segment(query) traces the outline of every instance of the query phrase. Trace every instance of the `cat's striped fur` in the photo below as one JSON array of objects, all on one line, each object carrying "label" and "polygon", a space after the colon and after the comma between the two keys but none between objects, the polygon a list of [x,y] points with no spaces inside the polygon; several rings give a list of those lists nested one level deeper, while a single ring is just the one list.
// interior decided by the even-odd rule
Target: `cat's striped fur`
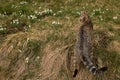
[{"label": "cat's striped fur", "polygon": [[[77,38],[77,39],[74,50],[74,55],[75,53],[74,58],[75,58],[74,63],[76,63],[72,65],[77,66],[75,65],[80,63],[80,60],[88,70],[94,74],[94,75],[99,74],[100,71],[103,71],[107,68],[105,67],[98,69],[98,67],[94,64],[92,60],[93,60],[93,48],[92,50],[93,46],[92,42],[93,32],[93,25],[91,20],[86,11],[82,12],[80,19],[80,20],[82,23],[81,28],[80,26],[79,32]],[[76,70],[78,69],[73,69],[75,70],[73,76],[74,77],[75,77],[78,71]]]}]

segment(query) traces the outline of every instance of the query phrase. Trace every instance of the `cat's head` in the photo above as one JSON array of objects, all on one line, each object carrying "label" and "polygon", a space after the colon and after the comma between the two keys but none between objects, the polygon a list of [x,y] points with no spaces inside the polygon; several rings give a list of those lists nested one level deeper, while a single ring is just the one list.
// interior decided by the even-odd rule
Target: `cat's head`
[{"label": "cat's head", "polygon": [[86,11],[82,11],[81,14],[80,18],[80,22],[85,23],[89,23],[91,20]]}]

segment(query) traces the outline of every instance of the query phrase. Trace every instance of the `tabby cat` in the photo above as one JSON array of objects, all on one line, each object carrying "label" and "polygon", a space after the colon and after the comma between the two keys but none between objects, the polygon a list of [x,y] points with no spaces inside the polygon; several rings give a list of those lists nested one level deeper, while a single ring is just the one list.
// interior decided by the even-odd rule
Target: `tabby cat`
[{"label": "tabby cat", "polygon": [[75,77],[77,75],[78,71],[77,67],[76,69],[76,63],[78,66],[80,63],[81,61],[85,67],[91,72],[95,75],[101,73],[99,72],[103,72],[106,71],[107,67],[103,67],[99,69],[98,68],[96,65],[95,63],[94,65],[93,59],[94,55],[93,57],[93,45],[92,41],[93,37],[93,25],[91,19],[88,15],[86,11],[84,11],[81,13],[80,20],[82,24],[79,30],[78,37],[77,35],[77,39],[74,49],[74,62],[75,64],[73,64],[75,69],[74,70],[73,77]]}]

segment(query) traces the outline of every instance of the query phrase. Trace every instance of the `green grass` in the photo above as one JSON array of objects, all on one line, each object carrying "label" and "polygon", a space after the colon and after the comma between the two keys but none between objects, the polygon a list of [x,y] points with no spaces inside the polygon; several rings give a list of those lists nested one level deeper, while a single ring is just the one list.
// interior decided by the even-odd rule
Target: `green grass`
[{"label": "green grass", "polygon": [[[27,36],[24,35],[23,38],[34,38],[29,42],[28,42],[26,47],[31,49],[32,52],[33,50],[33,55],[38,56],[42,56],[43,52],[42,51],[48,43],[60,42],[57,44],[50,45],[55,49],[59,48],[62,46],[70,45],[75,43],[76,32],[79,27],[79,17],[81,13],[81,11],[86,10],[90,15],[92,19],[94,26],[95,30],[94,31],[95,39],[100,38],[98,42],[100,42],[94,46],[98,46],[93,51],[98,54],[105,62],[105,64],[107,64],[109,68],[107,69],[110,70],[106,73],[107,77],[111,76],[106,80],[119,80],[120,78],[120,67],[120,59],[119,61],[120,56],[120,52],[116,51],[110,51],[107,49],[109,45],[112,41],[116,41],[116,40],[120,42],[120,29],[119,25],[120,21],[119,0],[65,0],[15,0],[10,0],[12,1],[6,0],[0,0],[0,45],[4,42],[5,39],[9,38],[10,35],[19,34],[19,32],[23,32],[23,34],[27,34]],[[25,73],[27,74],[23,74],[24,77],[29,76],[29,74]],[[12,38],[14,39],[12,40],[17,40],[18,37],[19,38],[17,35],[17,38]],[[31,72],[30,75],[34,76]],[[114,75],[110,76],[110,75],[114,73]],[[111,33],[115,35],[113,35],[109,34]],[[21,36],[20,36],[21,39],[23,37]],[[99,28],[95,28],[98,27],[99,25]],[[103,38],[106,37],[105,39]],[[23,42],[25,41],[24,39]]]}]

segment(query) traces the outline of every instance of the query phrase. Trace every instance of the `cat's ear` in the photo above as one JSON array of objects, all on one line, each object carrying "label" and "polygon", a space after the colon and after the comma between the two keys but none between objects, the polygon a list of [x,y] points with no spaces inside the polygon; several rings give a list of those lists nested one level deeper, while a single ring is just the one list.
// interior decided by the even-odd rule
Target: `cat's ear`
[{"label": "cat's ear", "polygon": [[87,11],[82,11],[83,16],[84,15],[87,15]]},{"label": "cat's ear", "polygon": [[90,17],[88,16],[87,11],[82,11],[81,14],[80,18],[80,22],[89,22],[90,21]]},{"label": "cat's ear", "polygon": [[81,15],[87,15],[87,11],[81,11]]},{"label": "cat's ear", "polygon": [[87,12],[86,11],[82,11],[81,13],[80,20],[81,22],[85,22],[87,19],[86,20],[87,16],[86,18]]},{"label": "cat's ear", "polygon": [[81,16],[80,18],[80,22],[84,22],[85,20],[85,16]]}]

